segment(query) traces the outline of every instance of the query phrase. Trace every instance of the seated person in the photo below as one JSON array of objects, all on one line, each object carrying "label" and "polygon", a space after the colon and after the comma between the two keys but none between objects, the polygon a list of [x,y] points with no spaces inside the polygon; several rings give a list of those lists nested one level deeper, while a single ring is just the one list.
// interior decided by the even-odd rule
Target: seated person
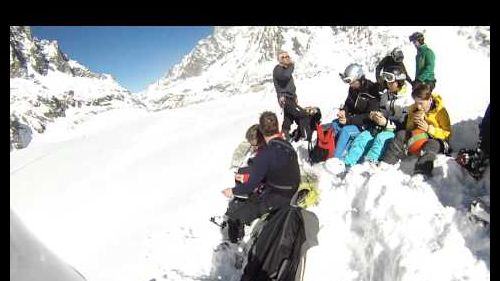
[{"label": "seated person", "polygon": [[424,84],[420,84],[413,89],[412,96],[414,100],[414,104],[410,107],[405,129],[398,131],[394,139],[390,142],[384,155],[382,161],[389,164],[395,164],[409,153],[415,154],[419,157],[415,165],[415,174],[423,174],[426,176],[431,176],[434,165],[434,161],[438,153],[449,153],[449,146],[448,142],[451,134],[451,128],[449,116],[443,104],[442,99],[437,93],[431,93],[430,85]]},{"label": "seated person", "polygon": [[372,121],[377,125],[360,133],[354,140],[344,160],[346,166],[352,166],[364,159],[376,163],[382,156],[389,141],[394,138],[395,134],[394,132],[404,128],[404,120],[407,114],[408,107],[413,103],[409,95],[405,95],[407,87],[405,83],[406,77],[405,73],[398,67],[394,66],[381,73],[385,83],[385,88],[381,98],[379,111],[372,111],[369,116]]},{"label": "seated person", "polygon": [[363,130],[374,125],[369,116],[371,111],[377,111],[379,107],[380,97],[378,90],[378,85],[366,78],[360,64],[350,64],[343,73],[338,74],[345,83],[349,84],[348,95],[343,106],[336,116],[339,118],[332,121],[332,126],[334,130],[336,145],[334,157],[343,160],[352,140]]}]

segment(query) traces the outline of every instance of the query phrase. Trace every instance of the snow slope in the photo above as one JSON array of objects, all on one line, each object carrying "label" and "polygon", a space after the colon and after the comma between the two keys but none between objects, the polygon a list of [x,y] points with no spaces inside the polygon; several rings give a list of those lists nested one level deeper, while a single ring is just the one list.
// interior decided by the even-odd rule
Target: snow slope
[{"label": "snow slope", "polygon": [[[87,121],[69,130],[63,120],[55,121],[54,126],[32,142],[27,149],[11,151],[10,174],[10,204],[13,211],[34,235],[63,260],[73,266],[89,280],[238,280],[240,272],[228,264],[222,264],[214,250],[222,237],[216,226],[208,221],[210,216],[223,214],[227,203],[220,191],[234,182],[229,166],[233,150],[243,138],[247,128],[257,122],[259,114],[265,110],[273,110],[281,117],[272,85],[264,85],[260,90],[216,99],[180,108],[156,112],[127,108],[117,109],[89,117]],[[385,170],[364,165],[355,165],[345,177],[331,173],[337,163],[335,159],[310,167],[305,162],[305,143],[296,145],[303,170],[313,171],[320,176],[321,200],[319,206],[309,209],[317,214],[320,222],[319,245],[309,251],[305,280],[490,280],[490,244],[489,229],[469,221],[464,210],[472,197],[483,196],[489,199],[489,171],[481,182],[477,182],[460,169],[450,157],[441,156],[437,159],[433,177],[425,183],[419,176],[411,177],[403,172],[411,168],[413,159]],[[466,47],[446,48],[454,36],[445,28],[429,34],[428,42],[437,54],[437,91],[442,95],[454,126],[453,148],[474,146],[477,139],[477,125],[489,102],[489,83],[465,83],[489,77],[489,57]],[[341,82],[336,72],[323,75],[296,79],[300,105],[318,105],[323,113],[323,122],[330,122],[347,92],[347,86]],[[485,72],[464,71],[456,67],[455,60],[466,61],[468,69],[484,68]],[[410,59],[415,53],[410,50],[404,52]]]}]

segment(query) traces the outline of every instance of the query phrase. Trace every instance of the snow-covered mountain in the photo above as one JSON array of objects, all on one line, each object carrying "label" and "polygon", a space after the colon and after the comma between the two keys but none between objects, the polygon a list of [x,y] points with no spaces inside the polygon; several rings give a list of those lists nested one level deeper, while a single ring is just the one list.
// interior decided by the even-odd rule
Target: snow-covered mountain
[{"label": "snow-covered mountain", "polygon": [[[215,27],[213,35],[199,41],[195,48],[188,54],[161,79],[151,85],[141,93],[143,100],[154,110],[177,107],[219,97],[243,93],[265,91],[273,94],[272,79],[272,70],[276,62],[276,55],[279,50],[287,50],[296,62],[295,79],[309,78],[326,75],[336,77],[332,73],[342,72],[347,64],[354,62],[364,65],[367,72],[373,73],[377,63],[395,47],[401,47],[407,56],[406,63],[409,72],[414,74],[414,62],[408,54],[415,52],[413,45],[407,40],[410,34],[417,30],[425,32],[437,30],[441,27],[395,27],[347,26],[333,27],[328,26],[316,27],[280,27],[276,26],[240,27]],[[450,27],[455,35],[460,38],[463,45],[469,44],[471,48],[480,49],[489,56],[489,27]],[[374,78],[372,73],[369,78]]]},{"label": "snow-covered mountain", "polygon": [[94,73],[84,66],[71,59],[61,51],[56,41],[41,40],[33,37],[31,33],[31,28],[26,26],[10,26],[10,134],[11,148],[26,148],[35,133],[42,133],[46,130],[48,123],[59,117],[67,117],[69,123],[76,124],[91,115],[114,108],[133,106],[141,106],[140,102],[132,98],[129,91],[121,86],[111,75]]},{"label": "snow-covered mountain", "polygon": [[[10,164],[10,203],[12,211],[33,235],[52,252],[79,271],[90,281],[119,280],[240,280],[241,270],[234,267],[234,255],[215,251],[221,240],[220,230],[208,220],[211,215],[223,215],[228,203],[220,190],[234,185],[234,172],[229,168],[232,152],[244,138],[246,129],[257,121],[262,110],[273,110],[282,119],[270,79],[274,59],[261,64],[237,64],[226,56],[248,47],[235,39],[234,50],[211,63],[192,63],[191,68],[172,68],[169,89],[187,90],[184,102],[201,102],[206,97],[214,100],[155,113],[138,110],[111,110],[93,117],[73,130],[59,126],[36,138],[28,148],[11,152]],[[301,170],[319,175],[320,204],[310,208],[320,221],[319,244],[308,251],[304,281],[341,280],[412,280],[445,281],[490,280],[490,228],[469,220],[467,209],[472,198],[490,198],[490,170],[477,182],[449,156],[439,154],[431,179],[407,174],[415,162],[414,157],[388,168],[374,167],[366,163],[354,166],[345,174],[333,170],[339,164],[336,158],[311,166],[307,162],[307,142],[293,143],[299,155]],[[413,74],[415,48],[407,44],[407,35],[416,30],[426,31],[426,40],[436,55],[437,92],[442,96],[453,126],[451,141],[455,156],[458,148],[475,146],[478,138],[478,123],[490,101],[489,27],[445,27],[337,28],[338,43],[332,51],[330,31],[321,27],[313,31],[324,30],[325,42],[310,45],[316,51],[290,51],[297,62],[295,75],[300,105],[319,105],[323,114],[322,123],[330,123],[347,94],[347,87],[336,74],[354,59],[368,67],[371,56],[379,49],[383,53],[402,43],[408,73]],[[239,82],[241,71],[248,71],[248,77],[266,77],[262,85],[244,82],[239,94],[229,91]],[[385,29],[402,40],[389,40],[386,48],[366,39]],[[30,280],[49,280],[34,268],[24,268],[19,255],[10,267],[37,275]],[[227,90],[202,91],[202,82],[212,86],[229,80]],[[43,264],[48,259],[33,259],[34,252],[23,257]],[[25,253],[26,244],[11,240],[11,244],[25,246],[15,250]],[[241,27],[216,29],[217,32],[236,30],[246,31]],[[279,48],[293,50],[293,43],[289,43]],[[232,68],[220,66],[224,59]],[[306,63],[315,63],[317,68],[308,67]],[[233,70],[235,77],[224,77]],[[356,43],[363,40],[371,46]],[[331,61],[334,53],[338,61]]]}]

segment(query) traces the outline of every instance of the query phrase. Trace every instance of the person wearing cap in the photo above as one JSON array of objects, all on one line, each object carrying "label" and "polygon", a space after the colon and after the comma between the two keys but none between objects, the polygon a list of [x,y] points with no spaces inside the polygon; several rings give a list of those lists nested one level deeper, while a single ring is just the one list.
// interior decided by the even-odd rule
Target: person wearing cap
[{"label": "person wearing cap", "polygon": [[338,73],[344,83],[349,84],[348,94],[343,106],[342,106],[337,114],[338,118],[332,121],[332,126],[334,130],[336,145],[334,157],[343,160],[352,140],[362,131],[374,125],[372,120],[369,117],[370,112],[378,110],[380,101],[379,88],[378,84],[373,82],[366,78],[361,65],[355,63],[347,66],[344,73]]},{"label": "person wearing cap", "polygon": [[399,66],[392,66],[385,69],[381,74],[384,80],[384,90],[381,97],[379,110],[370,112],[369,117],[376,125],[360,133],[354,140],[344,160],[345,166],[351,166],[356,164],[363,160],[377,163],[383,154],[384,150],[387,146],[386,144],[395,136],[394,132],[404,128],[404,120],[408,112],[408,108],[414,101],[406,94],[407,88],[405,81],[407,77],[403,71]]},{"label": "person wearing cap", "polygon": [[[293,196],[298,189],[300,182],[300,172],[297,154],[289,142],[282,139],[276,114],[272,112],[267,111],[260,114],[259,125],[259,130],[262,134],[264,138],[265,144],[252,161],[247,182],[240,183],[236,183],[234,187],[224,189],[222,192],[225,197],[234,199],[236,197],[243,200],[233,200],[226,213],[230,241],[234,243],[238,242],[244,235],[244,224],[250,224],[255,219],[266,213],[273,212],[285,206],[288,206]],[[254,188],[262,184],[261,193],[254,193]]]},{"label": "person wearing cap", "polygon": [[417,50],[416,61],[416,73],[414,82],[411,84],[414,86],[417,84],[422,84],[422,83],[430,85],[432,91],[435,87],[436,82],[434,70],[435,66],[435,55],[433,51],[425,43],[423,34],[419,32],[416,32],[409,36],[409,40],[413,43]]},{"label": "person wearing cap", "polygon": [[[405,157],[411,148],[408,147],[408,141],[418,143],[424,143],[420,150],[418,159],[415,165],[414,174],[423,174],[426,176],[431,176],[437,154],[441,152],[445,154],[449,152],[449,141],[452,132],[448,113],[443,104],[442,98],[437,94],[431,91],[430,85],[424,84],[419,84],[413,89],[412,96],[414,100],[414,104],[410,106],[406,123],[406,128],[397,132],[395,137],[389,144],[387,149],[382,158],[382,161],[389,164],[395,164],[401,159]],[[428,138],[425,142],[419,141],[424,135]],[[421,132],[415,135],[416,130]]]},{"label": "person wearing cap", "polygon": [[377,81],[381,87],[382,91],[385,84],[383,77],[380,74],[382,70],[386,70],[395,66],[399,67],[406,77],[406,81],[408,81],[411,85],[412,80],[408,74],[403,62],[404,58],[404,54],[400,48],[397,47],[392,50],[390,54],[383,58],[378,64],[376,68],[375,75]]},{"label": "person wearing cap", "polygon": [[273,71],[273,81],[277,95],[279,105],[283,109],[284,117],[283,116],[282,131],[287,141],[291,138],[289,133],[292,122],[295,122],[298,126],[299,138],[301,137],[310,140],[312,133],[309,125],[310,121],[310,115],[301,107],[298,104],[294,80],[292,75],[294,70],[294,63],[289,54],[285,51],[280,51],[278,54],[278,62]]}]

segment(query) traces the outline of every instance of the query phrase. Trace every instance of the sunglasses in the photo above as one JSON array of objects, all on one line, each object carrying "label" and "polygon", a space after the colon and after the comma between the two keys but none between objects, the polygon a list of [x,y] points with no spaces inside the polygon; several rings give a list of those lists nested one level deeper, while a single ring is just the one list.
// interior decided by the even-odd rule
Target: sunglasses
[{"label": "sunglasses", "polygon": [[281,59],[283,59],[287,58],[287,59],[291,57],[287,55],[286,56],[282,56]]}]

